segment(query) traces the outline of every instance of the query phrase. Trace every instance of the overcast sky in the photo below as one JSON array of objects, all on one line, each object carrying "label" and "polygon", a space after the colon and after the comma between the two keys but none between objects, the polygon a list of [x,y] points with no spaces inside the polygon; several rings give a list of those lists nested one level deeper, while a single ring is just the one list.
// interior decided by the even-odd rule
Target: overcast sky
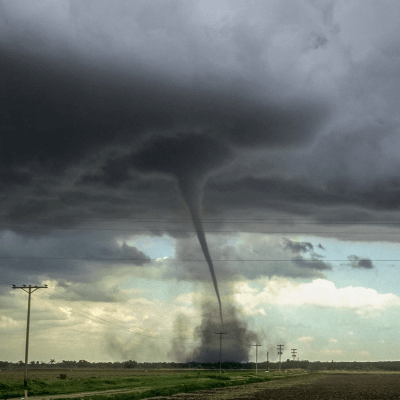
[{"label": "overcast sky", "polygon": [[104,360],[169,361],[214,360],[220,326],[216,293],[196,232],[202,221],[221,296],[226,335],[225,358],[237,361],[255,361],[253,344],[260,343],[259,359],[277,359],[276,344],[285,344],[284,359],[290,358],[290,348],[297,348],[299,359],[349,361],[399,360],[398,336],[400,309],[399,269],[400,147],[400,3],[396,0],[270,0],[266,1],[90,0],[0,0],[0,336],[0,360],[16,361],[24,359],[27,295],[21,290],[11,290],[11,285],[48,284],[33,294],[30,360]]}]

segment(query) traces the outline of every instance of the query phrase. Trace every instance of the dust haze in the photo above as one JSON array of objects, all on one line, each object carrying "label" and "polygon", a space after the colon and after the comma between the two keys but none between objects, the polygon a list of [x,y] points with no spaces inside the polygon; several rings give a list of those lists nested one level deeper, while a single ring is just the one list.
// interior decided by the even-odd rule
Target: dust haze
[{"label": "dust haze", "polygon": [[[190,325],[188,319],[183,316],[178,316],[174,323],[174,333],[182,335],[173,341],[171,350],[169,356],[177,361],[184,362],[194,361],[203,363],[210,362],[212,363],[219,362],[220,344],[220,335],[215,333],[221,332],[221,325],[218,316],[218,310],[217,305],[209,301],[204,300],[201,305],[201,323],[194,329],[194,337],[199,340],[199,345],[193,350],[185,343],[184,336],[188,335]],[[222,362],[226,361],[237,362],[249,362],[251,349],[253,344],[257,343],[258,337],[254,332],[249,329],[246,322],[239,309],[230,302],[225,302],[224,313],[224,327],[222,332],[227,333],[222,336]]]}]

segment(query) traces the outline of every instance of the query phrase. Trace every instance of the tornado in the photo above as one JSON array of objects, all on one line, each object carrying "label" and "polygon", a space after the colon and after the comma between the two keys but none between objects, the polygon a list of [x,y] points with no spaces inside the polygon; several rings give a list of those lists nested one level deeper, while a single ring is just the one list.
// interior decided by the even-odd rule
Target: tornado
[{"label": "tornado", "polygon": [[230,147],[222,140],[216,138],[208,133],[199,134],[195,133],[182,132],[168,136],[150,136],[147,141],[143,143],[140,149],[127,156],[126,163],[140,171],[166,174],[171,175],[175,178],[181,195],[193,222],[202,251],[209,268],[219,305],[221,323],[223,327],[222,308],[216,275],[208,247],[202,223],[201,208],[204,184],[210,172],[225,164],[231,158],[232,154]]},{"label": "tornado", "polygon": [[190,182],[180,179],[178,182],[179,187],[187,208],[192,220],[202,251],[209,268],[218,302],[221,324],[223,328],[222,305],[218,287],[218,284],[212,260],[205,235],[202,220],[201,209],[202,191],[200,188],[201,184],[192,181]]}]

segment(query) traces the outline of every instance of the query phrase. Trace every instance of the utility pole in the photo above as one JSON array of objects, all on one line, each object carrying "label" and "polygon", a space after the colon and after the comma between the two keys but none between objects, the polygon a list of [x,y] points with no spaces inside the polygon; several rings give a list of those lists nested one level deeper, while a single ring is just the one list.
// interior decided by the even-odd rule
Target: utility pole
[{"label": "utility pole", "polygon": [[20,287],[13,285],[12,289],[22,289],[29,294],[28,301],[27,323],[26,336],[25,358],[24,384],[24,389],[25,399],[29,398],[28,397],[27,388],[27,373],[28,357],[29,337],[30,315],[31,294],[35,291],[42,288],[48,288],[47,285],[41,286],[34,286],[30,285],[28,286],[24,285]]},{"label": "utility pole", "polygon": [[227,333],[219,332],[214,334],[219,334],[220,336],[220,373],[222,373],[221,364],[222,347],[222,335]]},{"label": "utility pole", "polygon": [[281,372],[281,355],[283,354],[282,347],[283,349],[284,345],[277,345],[278,349],[279,359],[279,372]]},{"label": "utility pole", "polygon": [[267,350],[267,370],[269,373],[269,353]]},{"label": "utility pole", "polygon": [[257,364],[257,351],[259,346],[262,346],[260,344],[256,344],[251,346],[255,346],[256,348],[256,375],[258,373]]},{"label": "utility pole", "polygon": [[296,355],[296,353],[297,349],[291,349],[292,357],[293,357],[293,361],[295,361]]}]

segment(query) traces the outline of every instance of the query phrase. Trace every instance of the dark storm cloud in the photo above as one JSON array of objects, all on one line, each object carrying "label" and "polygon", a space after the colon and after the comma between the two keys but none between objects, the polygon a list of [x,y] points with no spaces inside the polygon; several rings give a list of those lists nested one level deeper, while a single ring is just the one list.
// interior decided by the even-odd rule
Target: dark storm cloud
[{"label": "dark storm cloud", "polygon": [[149,257],[134,246],[130,246],[124,242],[120,245],[112,234],[106,232],[84,233],[77,232],[73,233],[59,233],[53,232],[52,235],[27,237],[10,231],[3,231],[0,236],[0,268],[3,272],[3,276],[9,280],[16,279],[18,284],[22,279],[36,279],[33,277],[40,277],[40,279],[64,279],[72,282],[93,281],[99,279],[103,276],[103,271],[113,266],[143,266],[148,263]]},{"label": "dark storm cloud", "polygon": [[[299,254],[293,258],[293,263],[297,266],[301,268],[310,268],[317,271],[332,270],[332,266],[328,263],[321,260],[322,256],[314,252],[314,247],[312,243],[308,242],[301,242],[291,241],[290,239],[284,238],[284,249],[288,249],[293,253]],[[310,254],[311,258],[307,259],[299,253],[307,253],[308,251]],[[323,249],[323,248],[320,244],[316,247]]]},{"label": "dark storm cloud", "polygon": [[[342,12],[342,5],[281,2],[275,6],[254,2],[251,7],[232,6],[235,16],[208,21],[192,3],[175,1],[157,2],[95,2],[83,0],[57,3],[51,10],[46,2],[2,1],[0,16],[0,111],[0,175],[2,216],[25,222],[41,218],[41,226],[81,225],[77,218],[171,217],[175,223],[188,214],[177,189],[201,199],[202,190],[211,216],[223,217],[233,215],[257,219],[277,213],[292,217],[302,216],[326,226],[329,219],[382,221],[382,211],[388,211],[383,222],[398,217],[400,190],[398,152],[398,49],[394,40],[358,42],[360,35],[352,35],[359,17]],[[323,263],[305,268],[291,262],[291,268],[240,266],[248,275],[277,274],[292,276],[312,275],[327,268]],[[20,229],[15,225],[6,227],[24,236],[52,237],[52,230]],[[186,233],[173,233],[177,225],[159,222],[158,229],[180,238]],[[136,227],[151,235],[151,228],[143,223]]]},{"label": "dark storm cloud", "polygon": [[[322,225],[329,224],[333,221],[338,221],[354,223],[377,219],[384,225],[385,220],[390,223],[392,218],[385,215],[380,218],[379,213],[383,211],[391,211],[397,213],[400,206],[398,199],[400,195],[400,185],[397,178],[385,178],[378,182],[373,182],[368,185],[361,187],[354,185],[348,180],[336,180],[328,185],[318,185],[303,175],[292,178],[277,176],[261,177],[247,176],[236,179],[228,179],[224,181],[211,179],[207,187],[210,191],[209,195],[212,200],[224,201],[224,206],[234,209],[240,209],[242,203],[255,210],[260,209],[281,211],[290,214],[308,216],[313,213]],[[325,212],[326,207],[333,207],[329,214]]]},{"label": "dark storm cloud", "polygon": [[365,269],[370,269],[374,268],[374,266],[372,262],[369,258],[361,258],[355,255],[352,255],[348,256],[349,261],[352,268]]},{"label": "dark storm cloud", "polygon": [[309,259],[305,259],[304,257],[300,256],[294,259],[293,258],[293,263],[297,266],[301,268],[310,268],[314,270],[320,271],[327,270],[332,270],[332,266],[330,264],[318,259],[312,258],[311,260]]},{"label": "dark storm cloud", "polygon": [[335,130],[329,135],[319,138],[313,146],[314,157],[310,157],[306,162],[309,177],[321,188],[325,188],[325,195],[331,197],[334,203],[353,204],[373,210],[394,210],[398,211],[399,207],[398,199],[400,186],[398,176],[400,164],[394,154],[398,145],[396,138],[400,127],[397,122],[389,120],[385,121],[379,120],[368,124],[362,122],[360,127],[343,127],[339,130]]},{"label": "dark storm cloud", "polygon": [[[284,179],[277,177],[258,178],[251,176],[247,176],[238,180],[234,179],[223,182],[211,181],[209,184],[210,189],[216,191],[225,193],[232,203],[236,200],[248,204],[255,206],[264,202],[267,207],[269,205],[274,206],[270,203],[287,202],[287,207],[289,210],[292,202],[293,212],[297,204],[307,204],[307,208],[313,205],[328,205],[339,204],[345,201],[338,193],[328,193],[323,189],[317,187],[305,179],[298,178]],[[280,207],[277,203],[276,207]],[[284,203],[281,207],[285,207]]]},{"label": "dark storm cloud", "polygon": [[[148,76],[135,70],[125,76],[123,80],[111,72],[99,70],[99,66],[93,63],[89,68],[83,63],[79,66],[79,61],[68,67],[57,65],[49,60],[34,60],[28,55],[11,55],[4,49],[0,68],[2,75],[7,77],[7,83],[1,92],[0,103],[3,113],[1,124],[2,131],[1,164],[8,170],[9,182],[14,175],[13,184],[28,183],[29,174],[16,170],[22,166],[30,166],[30,174],[59,172],[71,163],[95,153],[105,146],[122,145],[135,149],[148,132],[155,129],[168,134],[174,130],[209,131],[235,145],[242,146],[268,145],[273,146],[284,146],[303,143],[307,138],[302,132],[310,135],[313,130],[307,125],[322,114],[309,105],[310,114],[315,113],[313,118],[299,103],[293,107],[283,104],[279,107],[252,101],[249,105],[245,96],[237,98],[233,104],[231,91],[228,87],[220,94],[210,91],[206,93],[198,87],[178,87],[157,76]],[[113,171],[126,168],[124,158],[120,166],[110,161],[101,167],[115,183],[127,178],[122,175],[114,176]],[[211,135],[205,135],[210,141],[210,148],[214,143]]]},{"label": "dark storm cloud", "polygon": [[284,241],[285,248],[290,250],[295,253],[305,253],[314,249],[314,246],[309,242],[298,242],[292,241],[289,239],[285,238]]},{"label": "dark storm cloud", "polygon": [[[147,173],[171,174],[177,181],[177,185],[191,217],[205,258],[211,274],[220,306],[221,322],[222,312],[216,276],[201,221],[201,205],[205,177],[231,158],[232,149],[260,146],[278,147],[291,147],[309,143],[326,115],[326,110],[314,100],[271,100],[271,96],[257,93],[251,80],[240,82],[225,80],[217,87],[207,87],[203,81],[180,82],[164,73],[147,72],[139,62],[127,63],[120,59],[119,65],[103,56],[90,57],[60,42],[60,47],[47,54],[22,46],[15,50],[3,44],[3,63],[0,68],[10,83],[1,94],[0,106],[4,111],[3,127],[14,134],[6,136],[2,149],[8,149],[0,158],[12,175],[17,165],[29,168],[33,175],[59,175],[62,179],[74,166],[107,151],[113,155],[88,173],[84,173],[78,181],[80,186],[103,183],[112,190],[131,179],[131,170]],[[44,39],[39,33],[35,38],[47,46],[53,41]],[[18,43],[19,31],[10,37]],[[28,139],[23,140],[28,130]]]},{"label": "dark storm cloud", "polygon": [[203,178],[205,174],[224,163],[231,155],[228,146],[221,141],[208,134],[191,134],[186,132],[175,135],[171,137],[155,137],[145,142],[143,148],[131,155],[131,162],[134,167],[141,171],[148,172],[155,172],[168,173],[185,180],[191,179],[196,180]]},{"label": "dark storm cloud", "polygon": [[[31,173],[56,172],[103,147],[115,144],[136,148],[142,139],[152,130],[160,130],[163,134],[173,131],[209,131],[239,147],[266,145],[284,147],[303,144],[311,140],[324,115],[323,107],[314,100],[298,100],[282,101],[258,94],[253,83],[244,81],[238,86],[234,79],[229,79],[229,75],[220,81],[216,89],[206,81],[180,81],[156,70],[149,71],[137,58],[126,59],[121,55],[112,62],[106,54],[113,50],[104,42],[97,43],[100,51],[96,54],[86,52],[68,36],[66,40],[44,34],[46,27],[39,28],[30,23],[32,45],[24,41],[21,32],[5,19],[2,24],[7,34],[2,41],[0,71],[5,78],[0,97],[0,104],[3,111],[1,124],[2,134],[1,160],[3,167],[9,169],[9,175],[16,176],[21,165],[28,165]],[[95,3],[87,2],[81,7],[71,1],[70,19],[78,18],[77,25],[81,24],[79,17],[87,18]],[[146,6],[141,4],[136,7],[128,6],[136,20]],[[110,5],[110,15],[120,16],[121,10]],[[124,178],[112,176],[112,166],[108,163],[112,179],[115,183]],[[159,9],[155,17],[163,20],[163,13]],[[108,19],[108,14],[95,10],[104,19]],[[17,184],[22,183],[20,178],[13,181]],[[173,9],[178,4],[169,3]],[[67,28],[74,31],[73,24]]]},{"label": "dark storm cloud", "polygon": [[[14,216],[42,216],[67,215],[70,210],[68,199],[81,192],[81,207],[76,203],[73,213],[87,214],[88,208],[84,205],[97,196],[92,189],[97,188],[104,200],[109,195],[110,207],[96,211],[109,215],[129,207],[129,192],[134,182],[142,180],[134,170],[168,172],[193,177],[213,170],[235,155],[240,147],[263,146],[277,147],[299,145],[310,140],[315,131],[309,124],[316,124],[323,114],[310,104],[270,104],[261,99],[248,100],[245,87],[242,93],[237,93],[228,85],[219,91],[173,82],[165,77],[152,75],[137,68],[132,71],[116,74],[99,63],[83,61],[73,55],[64,63],[4,49],[0,69],[7,78],[0,96],[0,105],[3,111],[1,123],[2,135],[0,153],[2,171],[0,178],[14,200],[9,203],[3,198],[3,214]],[[110,189],[132,183],[115,202]],[[170,203],[165,203],[162,208],[171,208]]]}]

